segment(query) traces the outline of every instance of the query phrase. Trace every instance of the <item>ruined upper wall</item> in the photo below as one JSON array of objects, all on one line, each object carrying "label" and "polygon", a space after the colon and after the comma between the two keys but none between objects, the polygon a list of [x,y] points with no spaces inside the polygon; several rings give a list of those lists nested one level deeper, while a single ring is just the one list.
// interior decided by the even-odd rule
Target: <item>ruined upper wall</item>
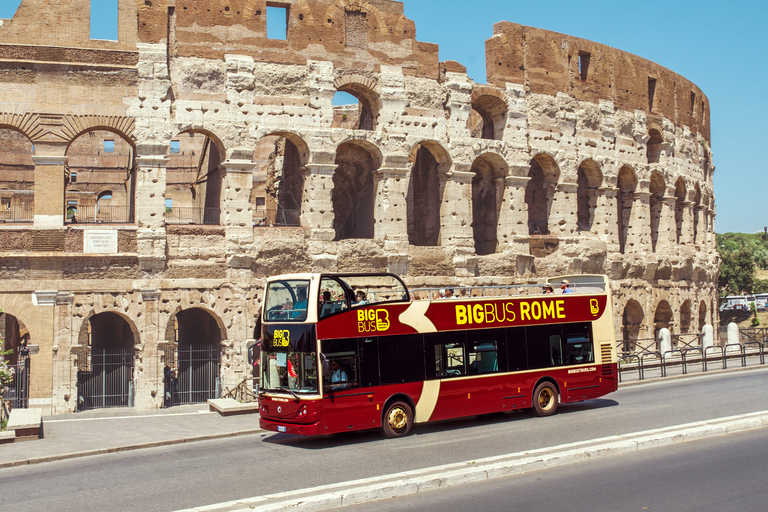
[{"label": "ruined upper wall", "polygon": [[710,142],[710,116],[708,99],[696,85],[683,77],[655,63],[637,56],[599,43],[554,32],[507,22],[494,24],[494,35],[486,41],[487,78],[489,83],[503,88],[507,82],[524,85],[529,93],[555,95],[560,91],[577,99],[596,103],[600,100],[611,100],[616,108],[629,111],[640,110],[645,111],[650,122],[662,116],[672,121],[678,126],[688,126],[692,132],[700,134]]},{"label": "ruined upper wall", "polygon": [[[334,61],[336,67],[378,72],[381,65],[400,66],[407,75],[437,78],[439,71],[438,45],[415,41],[415,24],[405,17],[402,3],[386,0],[292,0],[278,1],[254,0],[154,0],[139,3],[139,41],[146,43],[169,43],[171,55],[183,57],[223,58],[224,54],[248,55],[260,62],[303,65],[309,60]],[[287,8],[287,38],[283,40],[267,38],[267,5]]]},{"label": "ruined upper wall", "polygon": [[[90,39],[90,12],[91,0],[22,0],[17,11],[12,19],[4,20],[0,28],[0,46],[9,44],[20,45],[119,50],[136,52],[137,39],[136,0],[118,0],[118,41],[96,40]],[[29,60],[61,60],[56,58],[46,59],[33,57]],[[10,58],[18,58],[18,49]],[[8,58],[9,56],[0,54],[0,58]]]}]

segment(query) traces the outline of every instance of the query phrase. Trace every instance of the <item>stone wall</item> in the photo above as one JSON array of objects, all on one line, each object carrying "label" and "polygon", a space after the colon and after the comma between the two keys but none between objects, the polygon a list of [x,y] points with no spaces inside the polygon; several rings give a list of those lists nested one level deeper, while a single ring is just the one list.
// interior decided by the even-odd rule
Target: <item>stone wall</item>
[{"label": "stone wall", "polygon": [[[75,410],[76,376],[96,315],[113,313],[133,335],[135,405],[142,408],[162,407],[164,369],[189,325],[207,325],[218,332],[221,386],[232,387],[250,373],[246,358],[266,277],[279,273],[317,271],[393,271],[413,287],[536,283],[558,274],[601,273],[612,278],[617,338],[649,339],[662,327],[696,333],[705,324],[717,325],[718,258],[714,246],[714,208],[708,100],[694,84],[652,62],[593,42],[505,22],[498,24],[487,44],[488,84],[474,84],[460,63],[437,61],[437,46],[416,41],[414,24],[403,16],[403,4],[384,0],[285,1],[287,40],[266,38],[266,0],[122,2],[118,42],[89,41],[85,32],[50,29],[45,45],[28,40],[25,35],[48,28],[61,4],[87,11],[80,0],[61,1],[47,11],[38,0],[25,0],[14,19],[0,26],[0,135],[11,129],[17,136],[0,138],[2,158],[0,181],[34,193],[34,215],[29,224],[0,222],[0,308],[30,327],[31,343],[41,346],[32,361],[36,405],[57,413]],[[121,224],[71,223],[64,216],[72,185],[65,180],[74,167],[89,180],[116,189],[123,171],[121,203],[130,208],[132,219]],[[117,231],[117,252],[85,252],[85,241],[90,232]],[[99,153],[99,144],[110,135],[128,163]],[[359,104],[342,110],[332,106],[336,91],[351,93]],[[25,165],[34,182],[26,186],[12,175]],[[46,47],[62,48],[52,59]]]}]

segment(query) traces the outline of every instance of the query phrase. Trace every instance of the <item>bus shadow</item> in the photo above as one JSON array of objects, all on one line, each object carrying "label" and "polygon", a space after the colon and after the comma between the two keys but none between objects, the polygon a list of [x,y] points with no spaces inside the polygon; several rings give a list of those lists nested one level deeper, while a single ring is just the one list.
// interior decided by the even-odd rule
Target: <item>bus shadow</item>
[{"label": "bus shadow", "polygon": [[[345,432],[323,436],[308,437],[285,434],[262,434],[262,442],[294,448],[309,450],[321,450],[354,445],[385,441],[389,441],[383,434],[380,429],[370,429],[351,432]],[[529,408],[520,410],[501,412],[437,421],[416,425],[406,438],[420,435],[459,430],[528,419],[537,418]],[[618,402],[611,399],[595,399],[586,401],[559,405],[556,415],[566,415],[579,412],[618,406]]]}]

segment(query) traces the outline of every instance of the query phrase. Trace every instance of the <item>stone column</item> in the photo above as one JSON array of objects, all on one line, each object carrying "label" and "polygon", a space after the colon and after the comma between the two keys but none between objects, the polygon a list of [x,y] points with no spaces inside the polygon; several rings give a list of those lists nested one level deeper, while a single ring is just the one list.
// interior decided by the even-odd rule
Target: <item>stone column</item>
[{"label": "stone column", "polygon": [[694,210],[694,243],[697,248],[701,248],[705,245],[707,225],[705,214],[705,208],[700,205],[695,205],[693,210]]},{"label": "stone column", "polygon": [[65,167],[67,163],[66,144],[39,143],[35,142],[35,153],[32,158],[35,165],[34,178],[34,225],[41,227],[63,227],[65,219]]},{"label": "stone column", "polygon": [[77,372],[72,370],[71,348],[77,341],[72,332],[72,326],[74,294],[66,292],[58,292],[55,298],[54,329],[54,337],[52,351],[53,358],[52,373],[53,390],[52,397],[52,414],[75,412],[77,407]]},{"label": "stone column", "polygon": [[253,208],[250,199],[253,186],[253,172],[255,165],[251,160],[227,160],[220,165],[225,174],[222,190],[222,223],[225,227],[227,248],[226,250],[228,266],[238,268],[250,268],[251,260],[248,254],[249,248],[254,242]]},{"label": "stone column", "polygon": [[168,160],[166,156],[166,146],[161,144],[139,145],[136,160],[136,208],[135,215],[137,227],[137,235],[139,262],[142,269],[151,272],[161,272],[165,267],[166,241],[165,208],[166,172]]},{"label": "stone column", "polygon": [[618,239],[619,235],[618,222],[619,222],[617,205],[618,189],[614,187],[600,187],[596,192],[596,202],[594,212],[594,217],[592,227],[592,232],[596,233],[599,238],[604,241],[609,252],[619,252],[619,246]]},{"label": "stone column", "polygon": [[374,216],[374,236],[376,240],[403,242],[408,242],[407,205],[407,197],[409,168],[391,168],[383,167],[374,172],[375,205]]},{"label": "stone column", "polygon": [[500,249],[516,250],[518,244],[526,244],[529,235],[527,219],[528,215],[527,205],[525,201],[525,190],[530,178],[522,176],[507,176],[504,180],[505,184],[502,203],[500,209],[498,225],[498,238]]},{"label": "stone column", "polygon": [[560,183],[555,188],[548,221],[549,231],[551,235],[561,237],[574,236],[577,230],[577,195],[578,185],[575,183]]},{"label": "stone column", "polygon": [[675,219],[675,210],[677,198],[673,196],[665,196],[663,199],[661,215],[659,226],[659,230],[656,248],[656,251],[659,252],[677,245],[677,231]]},{"label": "stone column", "polygon": [[679,241],[680,245],[693,245],[695,241],[694,238],[694,229],[693,231],[694,216],[693,207],[694,203],[690,201],[684,201],[682,207],[683,216],[680,237]]},{"label": "stone column", "polygon": [[331,241],[335,239],[336,233],[334,227],[334,215],[332,199],[333,185],[333,175],[338,166],[334,164],[308,164],[306,168],[301,216],[301,225],[310,230],[312,240]]},{"label": "stone column", "polygon": [[56,305],[57,291],[34,291],[32,301],[34,306],[35,330],[39,335],[32,339],[32,343],[38,346],[38,352],[30,354],[30,370],[31,374],[29,394],[29,407],[42,410],[44,414],[50,414],[52,410],[53,374],[51,365],[57,340],[56,323]]},{"label": "stone column", "polygon": [[159,317],[159,307],[160,291],[156,289],[142,289],[141,293],[144,310],[142,315],[144,324],[140,329],[142,334],[141,343],[136,352],[136,359],[134,369],[135,394],[134,403],[135,408],[141,410],[162,408],[163,404],[164,380],[164,368],[160,361],[158,350],[158,344],[161,340],[161,331]]},{"label": "stone column", "polygon": [[652,252],[650,213],[650,202],[651,194],[648,192],[636,192],[634,195],[634,200],[629,223],[627,230],[627,241],[625,247],[625,253],[636,252]]},{"label": "stone column", "polygon": [[474,243],[472,225],[472,181],[476,173],[458,170],[454,170],[447,174],[440,175],[442,193],[440,245],[444,247],[453,247],[474,248]]}]

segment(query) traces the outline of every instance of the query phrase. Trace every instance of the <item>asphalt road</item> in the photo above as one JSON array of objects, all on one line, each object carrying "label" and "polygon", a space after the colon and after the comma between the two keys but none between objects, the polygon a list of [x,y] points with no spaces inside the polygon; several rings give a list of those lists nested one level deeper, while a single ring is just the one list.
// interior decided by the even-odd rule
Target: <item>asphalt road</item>
[{"label": "asphalt road", "polygon": [[465,512],[469,510],[488,512],[523,511],[527,512],[578,511],[603,512],[681,511],[700,512],[763,512],[768,502],[768,490],[766,486],[768,451],[768,428],[744,433],[695,441],[641,451],[631,457],[602,458],[485,482],[469,484],[362,505],[344,508],[344,512],[392,512],[417,510],[421,512]]},{"label": "asphalt road", "polygon": [[320,438],[302,438],[268,433],[251,436],[151,449],[0,470],[0,491],[3,507],[16,512],[28,510],[104,510],[105,506],[115,510],[166,511],[369,477],[586,440],[753,412],[768,410],[768,368],[727,374],[704,376],[628,387],[601,399],[561,407],[557,415],[546,418],[535,418],[525,411],[443,422],[415,427],[409,437],[393,440],[385,439],[378,431],[344,434]]}]

